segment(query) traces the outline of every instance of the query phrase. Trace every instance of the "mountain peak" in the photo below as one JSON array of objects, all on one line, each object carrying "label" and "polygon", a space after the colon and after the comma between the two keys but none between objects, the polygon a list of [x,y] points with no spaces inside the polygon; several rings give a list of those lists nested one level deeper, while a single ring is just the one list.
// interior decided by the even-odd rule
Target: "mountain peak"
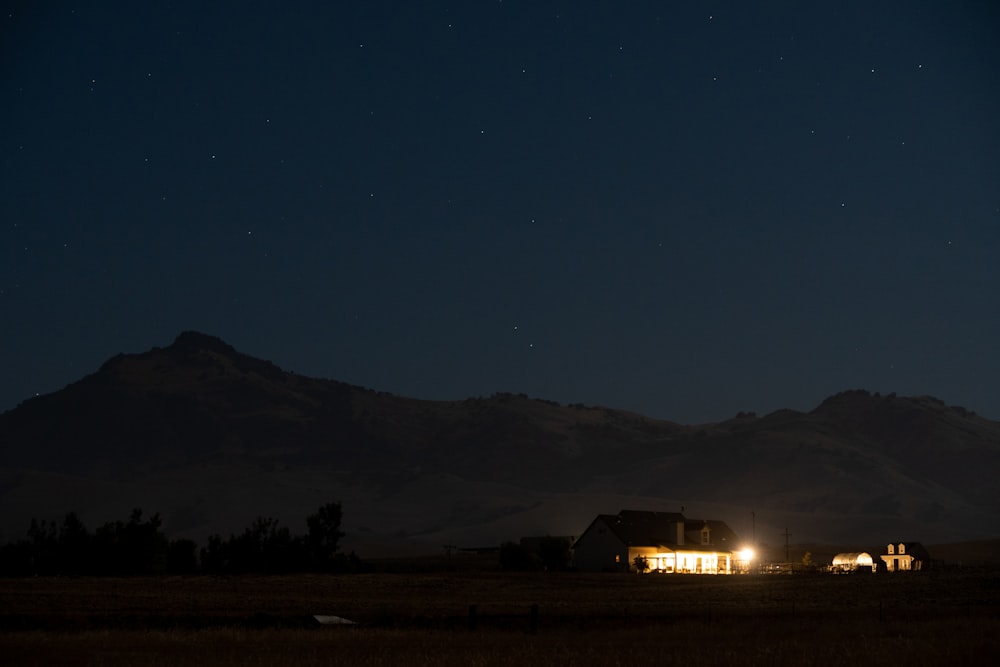
[{"label": "mountain peak", "polygon": [[223,353],[235,353],[236,351],[233,347],[220,338],[196,331],[189,330],[181,332],[174,341],[169,349],[186,351],[197,350],[205,350]]},{"label": "mountain peak", "polygon": [[899,396],[895,393],[881,394],[861,389],[856,389],[838,393],[827,398],[810,413],[813,415],[840,418],[857,419],[859,415],[878,413],[883,414],[916,413],[942,413],[951,412],[961,417],[976,417],[975,413],[960,406],[949,406],[940,399],[930,395],[910,396]]}]

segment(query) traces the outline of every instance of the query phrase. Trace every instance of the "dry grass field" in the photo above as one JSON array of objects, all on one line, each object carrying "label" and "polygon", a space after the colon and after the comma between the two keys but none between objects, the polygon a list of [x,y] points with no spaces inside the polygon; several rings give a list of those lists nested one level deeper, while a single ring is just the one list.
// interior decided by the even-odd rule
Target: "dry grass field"
[{"label": "dry grass field", "polygon": [[[676,575],[457,573],[343,575],[339,576],[132,578],[45,578],[0,580],[0,662],[6,665],[326,665],[497,665],[522,664],[613,665],[687,664],[716,665],[870,665],[916,663],[927,665],[994,664],[1000,656],[1000,571],[940,571],[898,575],[706,577]],[[349,626],[317,626],[313,614],[338,615],[358,622]]]}]

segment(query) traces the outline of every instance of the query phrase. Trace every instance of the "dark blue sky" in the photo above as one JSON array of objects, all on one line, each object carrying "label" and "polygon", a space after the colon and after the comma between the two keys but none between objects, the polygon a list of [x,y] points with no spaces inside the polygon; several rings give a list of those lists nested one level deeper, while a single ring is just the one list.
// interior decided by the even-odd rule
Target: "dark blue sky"
[{"label": "dark blue sky", "polygon": [[81,378],[114,354],[169,344],[181,330],[201,330],[290,370],[420,398],[455,399],[507,390],[558,401],[608,405],[683,422],[719,420],[743,410],[807,409],[844,388],[930,395],[1000,419],[1000,13],[991,2],[845,2],[805,8],[790,2],[431,2],[14,3],[4,11],[0,36],[0,411]]}]

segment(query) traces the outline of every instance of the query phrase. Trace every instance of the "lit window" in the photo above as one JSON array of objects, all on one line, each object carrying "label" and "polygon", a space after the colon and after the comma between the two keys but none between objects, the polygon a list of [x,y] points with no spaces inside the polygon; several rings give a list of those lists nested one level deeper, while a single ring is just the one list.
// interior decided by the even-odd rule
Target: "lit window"
[{"label": "lit window", "polygon": [[904,543],[900,543],[898,547],[898,553],[901,554],[905,554],[905,545]]},{"label": "lit window", "polygon": [[887,552],[890,556],[894,554],[894,548],[893,544],[889,544],[887,548]]}]

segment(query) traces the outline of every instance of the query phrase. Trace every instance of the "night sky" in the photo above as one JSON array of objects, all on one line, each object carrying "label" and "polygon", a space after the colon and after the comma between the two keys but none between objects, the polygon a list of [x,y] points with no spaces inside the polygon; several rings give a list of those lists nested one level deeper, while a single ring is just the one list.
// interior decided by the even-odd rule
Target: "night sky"
[{"label": "night sky", "polygon": [[666,2],[365,0],[354,2],[22,2],[4,6],[0,43],[0,411],[78,380],[115,354],[168,345],[183,330],[200,330],[289,370],[418,398],[459,399],[505,391],[558,401],[604,405],[687,423],[725,419],[742,410],[808,409],[845,388],[933,396],[1000,419],[1000,13],[995,2]]}]

